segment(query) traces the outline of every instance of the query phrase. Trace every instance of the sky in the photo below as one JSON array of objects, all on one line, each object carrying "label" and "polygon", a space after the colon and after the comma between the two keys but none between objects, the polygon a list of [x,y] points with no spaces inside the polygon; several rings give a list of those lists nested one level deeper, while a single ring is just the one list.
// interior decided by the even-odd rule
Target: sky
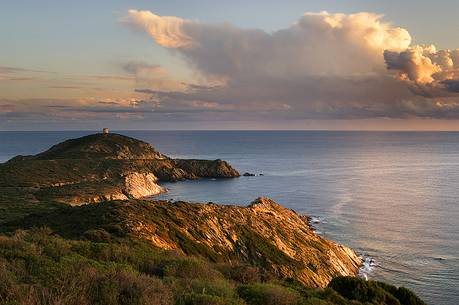
[{"label": "sky", "polygon": [[98,129],[106,127],[113,129],[205,129],[408,130],[459,130],[459,20],[456,15],[459,10],[459,2],[446,0],[432,1],[338,1],[257,1],[174,0],[164,1],[53,1],[49,0],[35,1],[16,0],[0,2],[0,130],[37,130]]}]

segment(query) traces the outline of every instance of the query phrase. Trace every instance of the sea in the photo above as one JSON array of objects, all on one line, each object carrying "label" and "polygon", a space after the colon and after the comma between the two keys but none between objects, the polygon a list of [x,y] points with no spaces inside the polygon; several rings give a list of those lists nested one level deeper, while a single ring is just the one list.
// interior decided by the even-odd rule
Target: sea
[{"label": "sea", "polygon": [[[459,305],[459,132],[385,132],[321,131],[116,131],[149,142],[159,151],[176,158],[225,159],[242,173],[249,172],[257,176],[229,179],[209,179],[162,184],[170,191],[158,198],[199,202],[212,202],[245,206],[257,197],[266,196],[299,213],[310,215],[317,233],[353,248],[367,261],[361,271],[361,276],[410,288],[431,305]],[[0,163],[18,154],[24,155],[37,153],[60,141],[93,133],[89,131],[19,132],[0,132]]]}]

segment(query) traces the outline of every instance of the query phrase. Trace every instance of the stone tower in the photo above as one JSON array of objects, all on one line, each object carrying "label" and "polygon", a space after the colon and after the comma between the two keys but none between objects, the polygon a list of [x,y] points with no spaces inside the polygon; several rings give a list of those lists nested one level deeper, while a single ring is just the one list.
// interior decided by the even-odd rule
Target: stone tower
[{"label": "stone tower", "polygon": [[109,132],[109,128],[103,128],[103,134],[108,134]]}]

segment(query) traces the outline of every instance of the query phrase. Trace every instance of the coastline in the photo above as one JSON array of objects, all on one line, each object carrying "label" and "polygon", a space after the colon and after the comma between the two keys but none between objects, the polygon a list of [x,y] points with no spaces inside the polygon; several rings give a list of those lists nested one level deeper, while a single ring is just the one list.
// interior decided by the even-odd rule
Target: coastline
[{"label": "coastline", "polygon": [[[368,254],[358,252],[354,250],[357,255],[361,261],[360,267],[356,276],[366,280],[369,280],[375,268],[381,266],[376,262],[374,258],[367,255]],[[323,232],[318,230],[318,227],[323,223],[328,223],[323,217],[319,216],[312,216],[305,214],[301,216],[304,217],[312,231],[316,234],[323,236]]]},{"label": "coastline", "polygon": [[[70,209],[64,209],[24,218],[23,222],[8,222],[8,226],[27,228],[29,224],[54,226],[53,230],[59,234],[65,234],[66,230],[58,228],[78,227],[71,222],[81,218],[80,212],[93,211],[83,218],[91,219],[95,210],[105,214],[105,210],[121,213],[118,219],[132,223],[120,229],[124,233],[150,241],[155,247],[178,250],[187,255],[197,254],[217,261],[219,256],[234,259],[233,255],[249,264],[259,265],[265,259],[269,259],[264,268],[284,279],[293,278],[310,287],[326,287],[332,278],[338,275],[358,275],[363,263],[356,253],[349,248],[325,239],[312,230],[310,221],[306,221],[296,213],[280,206],[266,198],[260,198],[246,208],[233,206],[209,204],[191,204],[179,201],[174,203],[136,200],[127,196],[125,191],[123,201],[112,201],[114,210],[103,200],[97,204],[84,205]],[[159,169],[157,161],[153,162],[128,156],[129,167],[121,166],[123,178],[134,174],[133,186],[139,186],[134,180],[142,180],[141,185],[154,181],[155,185],[161,185],[161,181],[177,181],[176,175],[185,173],[191,180],[203,177],[214,183],[220,178],[225,178],[232,169],[229,164],[221,160],[208,161],[204,160],[178,161],[179,168],[170,168],[165,172]],[[82,164],[81,159],[54,157],[48,161],[45,153],[35,157],[17,158],[7,163],[7,168],[24,168],[21,163],[29,165],[33,162],[40,164]],[[39,183],[43,183],[39,175],[34,177],[38,192],[30,193],[40,201],[53,199],[52,194],[65,194],[67,186],[83,186],[81,182],[72,183],[62,182],[48,184],[51,180],[43,180],[48,193],[41,193]],[[234,219],[226,218],[236,214],[245,215],[250,221],[244,224],[250,231],[231,231],[231,227],[240,227],[242,223],[232,223]],[[103,179],[105,184],[119,181],[98,171],[104,167],[96,166],[97,172],[86,171],[85,175],[96,178],[92,184],[100,177],[109,177]],[[138,222],[142,215],[157,215],[163,209],[167,211],[167,217],[162,218],[160,226],[156,219]],[[170,228],[162,233],[150,230],[154,228],[167,228],[175,222],[193,231],[185,231],[181,228],[173,227],[174,235],[170,235]],[[92,160],[93,164],[125,164],[123,160],[114,162],[111,158],[102,157]],[[217,228],[222,232],[217,239],[206,245],[206,251],[202,247],[212,235],[206,235]],[[225,222],[200,222],[202,218],[207,219],[215,217]],[[105,222],[98,218],[92,219],[93,225],[101,226]],[[149,213],[136,214],[146,206],[152,209]],[[302,231],[308,238],[302,238],[295,235],[296,231]],[[78,194],[86,195],[86,189],[77,187]],[[150,170],[154,170],[151,175],[158,173],[158,179],[148,175]],[[182,223],[189,217],[194,219],[190,224]],[[75,235],[68,235],[75,238],[89,230],[84,230]],[[194,216],[191,212],[195,209],[203,209]],[[295,226],[290,223],[295,218],[299,218]],[[130,210],[132,205],[133,211],[125,214],[122,209]],[[66,219],[66,224],[58,225],[61,219]],[[161,158],[162,164],[172,159]],[[186,212],[175,209],[180,205]],[[140,199],[146,193],[138,192]],[[229,246],[230,253],[222,251]],[[184,216],[174,220],[181,212]],[[216,252],[210,249],[215,247],[220,249]],[[174,239],[181,235],[179,243]],[[229,239],[223,238],[222,236],[233,236]],[[311,261],[312,257],[319,260],[315,262]],[[183,245],[185,235],[188,241]],[[261,241],[254,249],[250,248]],[[80,216],[76,218],[72,211]],[[280,233],[272,229],[285,231]],[[165,239],[165,232],[170,236]],[[100,187],[93,190],[99,192]],[[248,216],[253,212],[256,216]],[[18,179],[29,177],[25,175]],[[251,211],[248,215],[246,209]]]}]

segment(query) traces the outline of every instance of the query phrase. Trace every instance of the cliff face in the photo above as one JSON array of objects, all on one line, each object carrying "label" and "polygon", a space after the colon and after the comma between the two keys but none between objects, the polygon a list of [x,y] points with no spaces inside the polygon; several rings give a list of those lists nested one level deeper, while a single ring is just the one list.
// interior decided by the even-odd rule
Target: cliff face
[{"label": "cliff face", "polygon": [[[283,278],[293,278],[310,287],[325,287],[333,277],[341,275],[356,275],[361,264],[361,260],[351,249],[325,239],[314,233],[305,219],[293,211],[285,208],[267,198],[258,198],[247,207],[225,206],[213,204],[190,204],[182,202],[157,206],[155,209],[169,209],[168,216],[173,220],[165,222],[163,220],[147,217],[143,218],[131,218],[125,224],[129,232],[144,239],[148,240],[158,247],[170,249],[177,249],[188,254],[199,254],[208,256],[215,259],[237,260],[264,268]],[[157,216],[161,211],[154,211]]]},{"label": "cliff face", "polygon": [[176,250],[189,255],[198,255],[215,262],[245,263],[259,267],[283,279],[294,279],[310,287],[325,287],[333,277],[344,275],[356,275],[361,264],[361,260],[351,249],[323,238],[313,232],[305,218],[267,198],[259,198],[246,207],[230,206],[211,204],[194,204],[183,202],[151,201],[140,201],[110,202],[61,210],[48,214],[30,216],[20,223],[8,225],[35,227],[48,226],[59,234],[74,237],[84,236],[85,232],[103,229],[113,234],[127,234],[132,237],[149,241],[152,245],[162,249]]},{"label": "cliff face", "polygon": [[141,198],[156,195],[166,191],[166,189],[162,187],[157,184],[158,178],[154,174],[150,173],[139,173],[135,172],[124,177],[124,185],[123,192],[134,198]]},{"label": "cliff face", "polygon": [[18,156],[5,163],[0,165],[0,187],[24,187],[23,191],[31,192],[39,200],[50,200],[74,205],[78,205],[116,199],[121,200],[146,197],[158,194],[167,190],[157,184],[161,181],[174,181],[188,179],[197,179],[205,177],[218,178],[227,178],[238,177],[239,173],[226,162],[221,160],[175,160],[167,157],[154,149],[150,144],[131,138],[116,134],[95,134],[80,138],[68,140],[54,146],[42,153],[32,156]]}]

